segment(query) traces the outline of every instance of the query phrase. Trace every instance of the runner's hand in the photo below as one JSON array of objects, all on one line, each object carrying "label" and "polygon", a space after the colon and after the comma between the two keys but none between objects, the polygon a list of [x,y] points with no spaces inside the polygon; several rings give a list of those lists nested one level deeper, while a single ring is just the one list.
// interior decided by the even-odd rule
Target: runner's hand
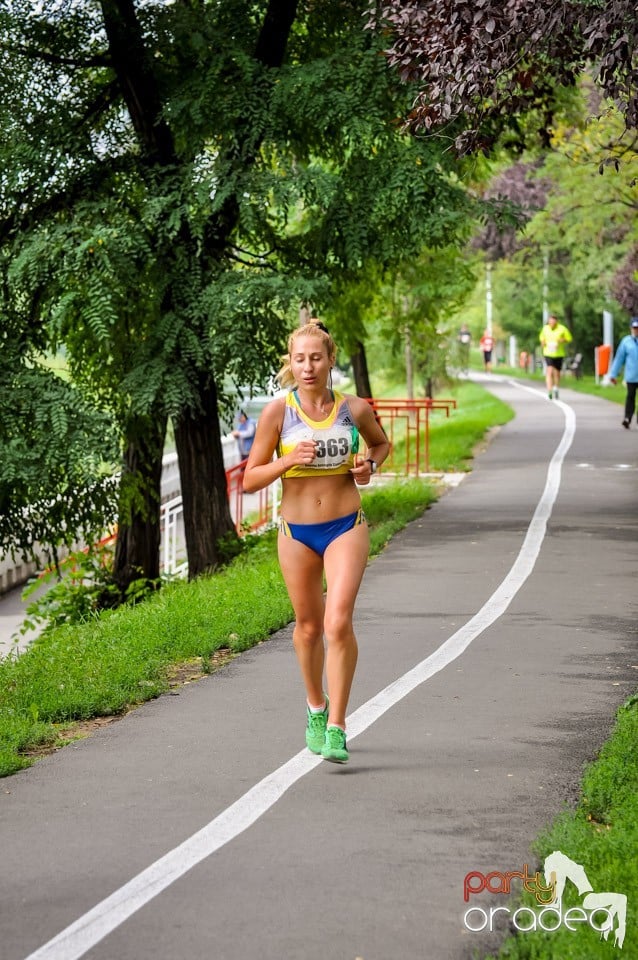
[{"label": "runner's hand", "polygon": [[309,465],[314,461],[316,452],[316,441],[309,439],[300,441],[292,451],[286,455],[288,466],[303,465]]},{"label": "runner's hand", "polygon": [[370,462],[358,453],[355,457],[355,465],[350,471],[357,485],[361,486],[369,484],[372,476],[372,470]]}]

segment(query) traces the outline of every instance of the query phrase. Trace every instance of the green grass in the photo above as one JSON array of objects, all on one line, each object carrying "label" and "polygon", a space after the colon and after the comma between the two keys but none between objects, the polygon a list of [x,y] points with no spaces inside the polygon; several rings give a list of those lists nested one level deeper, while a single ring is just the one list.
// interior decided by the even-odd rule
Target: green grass
[{"label": "green grass", "polygon": [[600,384],[596,384],[594,376],[585,376],[579,380],[570,377],[561,379],[561,385],[566,388],[572,389],[579,392],[590,394],[617,404],[624,405],[626,393],[626,387],[621,383],[615,385],[603,386]]},{"label": "green grass", "polygon": [[514,415],[510,407],[479,386],[468,382],[462,382],[449,393],[450,397],[457,400],[457,409],[451,412],[449,422],[434,415],[431,419],[430,440],[430,468],[437,471],[446,471],[460,468],[468,469],[472,451],[491,427],[509,422]]}]

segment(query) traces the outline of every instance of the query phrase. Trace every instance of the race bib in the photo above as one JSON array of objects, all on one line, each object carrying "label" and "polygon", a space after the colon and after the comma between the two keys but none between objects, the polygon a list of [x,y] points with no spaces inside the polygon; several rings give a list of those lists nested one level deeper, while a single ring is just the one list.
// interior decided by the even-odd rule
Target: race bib
[{"label": "race bib", "polygon": [[316,444],[315,458],[310,466],[320,469],[331,469],[336,468],[348,462],[355,450],[352,432],[341,426],[334,426],[326,430],[316,431],[311,435]]}]

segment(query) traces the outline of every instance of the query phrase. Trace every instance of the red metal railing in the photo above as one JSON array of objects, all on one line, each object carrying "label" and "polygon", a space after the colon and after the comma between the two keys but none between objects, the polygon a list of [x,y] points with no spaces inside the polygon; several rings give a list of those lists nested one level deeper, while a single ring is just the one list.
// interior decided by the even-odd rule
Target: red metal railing
[{"label": "red metal railing", "polygon": [[[390,454],[384,465],[386,471],[403,473],[408,476],[417,476],[423,472],[428,473],[430,469],[429,444],[430,416],[433,411],[442,410],[448,418],[451,410],[456,408],[456,400],[427,398],[415,399],[399,399],[385,400],[370,398],[368,401],[372,407],[391,444]],[[395,453],[400,447],[405,449],[405,463],[399,463]]]},{"label": "red metal railing", "polygon": [[[260,528],[271,521],[273,514],[273,488],[266,488],[251,496],[248,504],[244,501],[248,498],[244,493],[242,480],[247,460],[226,469],[226,474],[228,497],[231,513],[235,521],[235,526],[238,533],[242,533]],[[244,516],[246,506],[246,511],[250,520],[245,523]]]}]

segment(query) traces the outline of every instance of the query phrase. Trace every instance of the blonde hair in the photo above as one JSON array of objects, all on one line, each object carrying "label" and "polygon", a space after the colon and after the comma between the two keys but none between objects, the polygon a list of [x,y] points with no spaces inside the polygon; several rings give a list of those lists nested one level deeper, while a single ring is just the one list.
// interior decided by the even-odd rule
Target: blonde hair
[{"label": "blonde hair", "polygon": [[336,346],[331,336],[321,321],[316,318],[311,318],[308,322],[295,329],[289,336],[287,347],[289,352],[281,358],[282,366],[275,378],[282,388],[292,387],[296,382],[291,367],[291,356],[295,340],[299,337],[310,336],[320,339],[326,348],[329,359],[333,362],[336,358]]}]

